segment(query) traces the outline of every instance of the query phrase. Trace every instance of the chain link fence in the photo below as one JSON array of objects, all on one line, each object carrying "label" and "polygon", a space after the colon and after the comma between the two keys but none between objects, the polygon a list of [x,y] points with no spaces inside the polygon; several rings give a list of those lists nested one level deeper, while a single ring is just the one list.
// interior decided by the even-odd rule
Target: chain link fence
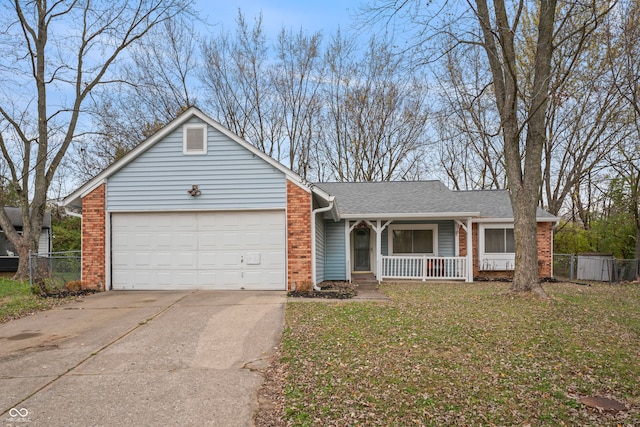
[{"label": "chain link fence", "polygon": [[565,280],[572,281],[576,279],[577,275],[577,263],[574,255],[570,254],[553,254],[553,269],[554,277],[559,280]]},{"label": "chain link fence", "polygon": [[594,256],[585,256],[569,254],[554,254],[553,261],[553,265],[554,277],[559,280],[586,280],[610,282],[626,282],[638,280],[639,274],[639,260],[635,259],[617,259],[612,257]]},{"label": "chain link fence", "polygon": [[81,255],[80,251],[69,251],[65,252],[31,253],[29,259],[30,277],[30,281],[32,292],[42,294],[53,294],[65,291],[76,291],[80,289],[81,271]]}]

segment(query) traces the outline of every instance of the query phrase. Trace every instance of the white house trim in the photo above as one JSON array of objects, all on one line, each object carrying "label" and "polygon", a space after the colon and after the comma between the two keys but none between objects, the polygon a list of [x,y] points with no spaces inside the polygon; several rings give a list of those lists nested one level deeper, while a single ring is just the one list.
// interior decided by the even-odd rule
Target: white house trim
[{"label": "white house trim", "polygon": [[[317,214],[329,211],[333,209],[333,197],[331,197],[329,201],[329,206],[313,209],[313,206],[311,206],[311,228],[310,232],[311,236],[311,259],[312,269],[311,267],[312,275],[312,284],[314,290],[321,290],[317,285],[317,270],[316,250],[317,252],[316,243],[316,228]],[[313,205],[313,200],[311,200],[311,205]]]},{"label": "white house trim", "polygon": [[[473,222],[480,224],[481,223],[513,223],[515,219],[511,218],[473,218]],[[544,217],[536,217],[536,222],[553,222],[557,224],[559,222],[559,218],[553,217],[554,218]]]},{"label": "white house trim", "polygon": [[[482,223],[478,225],[478,269],[483,271],[490,270],[499,270],[497,271],[511,270],[515,270],[515,253],[486,253],[485,248],[485,229],[514,229],[514,223],[505,222],[501,223],[495,222],[489,222],[487,223]],[[492,268],[486,268],[488,264],[485,264],[485,261],[489,261],[490,259],[498,264]]]},{"label": "white house trim", "polygon": [[[203,123],[201,124],[187,124],[183,126],[183,155],[206,155],[208,151],[208,128],[207,124]],[[188,150],[188,136],[189,130],[198,130],[202,131],[203,140],[202,143],[202,148],[197,150]]]},{"label": "white house trim", "polygon": [[370,219],[368,220],[387,219],[392,218],[396,220],[400,219],[405,220],[423,220],[427,219],[432,220],[440,219],[441,220],[464,219],[468,217],[476,217],[481,214],[478,212],[457,212],[453,213],[447,212],[440,212],[436,213],[388,213],[356,214],[341,214],[340,217],[344,219],[355,220],[363,220]]}]

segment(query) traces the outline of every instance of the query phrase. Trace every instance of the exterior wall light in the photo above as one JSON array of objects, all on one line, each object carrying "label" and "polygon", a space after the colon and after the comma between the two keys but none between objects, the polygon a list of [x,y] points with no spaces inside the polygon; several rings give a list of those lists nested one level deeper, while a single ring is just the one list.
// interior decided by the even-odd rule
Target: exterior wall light
[{"label": "exterior wall light", "polygon": [[192,196],[192,197],[196,197],[200,195],[201,195],[201,191],[199,189],[198,185],[193,185],[191,190],[189,190],[186,192]]}]

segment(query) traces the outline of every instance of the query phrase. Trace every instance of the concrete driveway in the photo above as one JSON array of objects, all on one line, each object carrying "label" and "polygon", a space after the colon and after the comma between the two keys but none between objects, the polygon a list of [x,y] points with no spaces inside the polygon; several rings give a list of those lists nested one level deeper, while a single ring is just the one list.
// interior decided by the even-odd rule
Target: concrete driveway
[{"label": "concrete driveway", "polygon": [[66,305],[0,325],[0,425],[95,426],[217,425],[224,426],[251,426],[258,406],[256,393],[263,380],[259,370],[268,364],[281,337],[286,296],[284,292],[152,291],[125,292],[111,291],[90,296]]}]

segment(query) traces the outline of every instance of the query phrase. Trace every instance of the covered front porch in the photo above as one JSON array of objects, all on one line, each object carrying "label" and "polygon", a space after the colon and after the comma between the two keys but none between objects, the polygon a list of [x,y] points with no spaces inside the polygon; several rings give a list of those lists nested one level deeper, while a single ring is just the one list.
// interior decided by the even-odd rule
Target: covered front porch
[{"label": "covered front porch", "polygon": [[469,282],[473,280],[472,256],[473,252],[472,239],[463,238],[464,248],[460,247],[460,230],[467,236],[467,230],[471,230],[471,218],[406,218],[388,219],[360,218],[348,219],[344,221],[346,265],[347,281],[370,273],[378,282],[389,279],[400,280],[457,280]]}]

